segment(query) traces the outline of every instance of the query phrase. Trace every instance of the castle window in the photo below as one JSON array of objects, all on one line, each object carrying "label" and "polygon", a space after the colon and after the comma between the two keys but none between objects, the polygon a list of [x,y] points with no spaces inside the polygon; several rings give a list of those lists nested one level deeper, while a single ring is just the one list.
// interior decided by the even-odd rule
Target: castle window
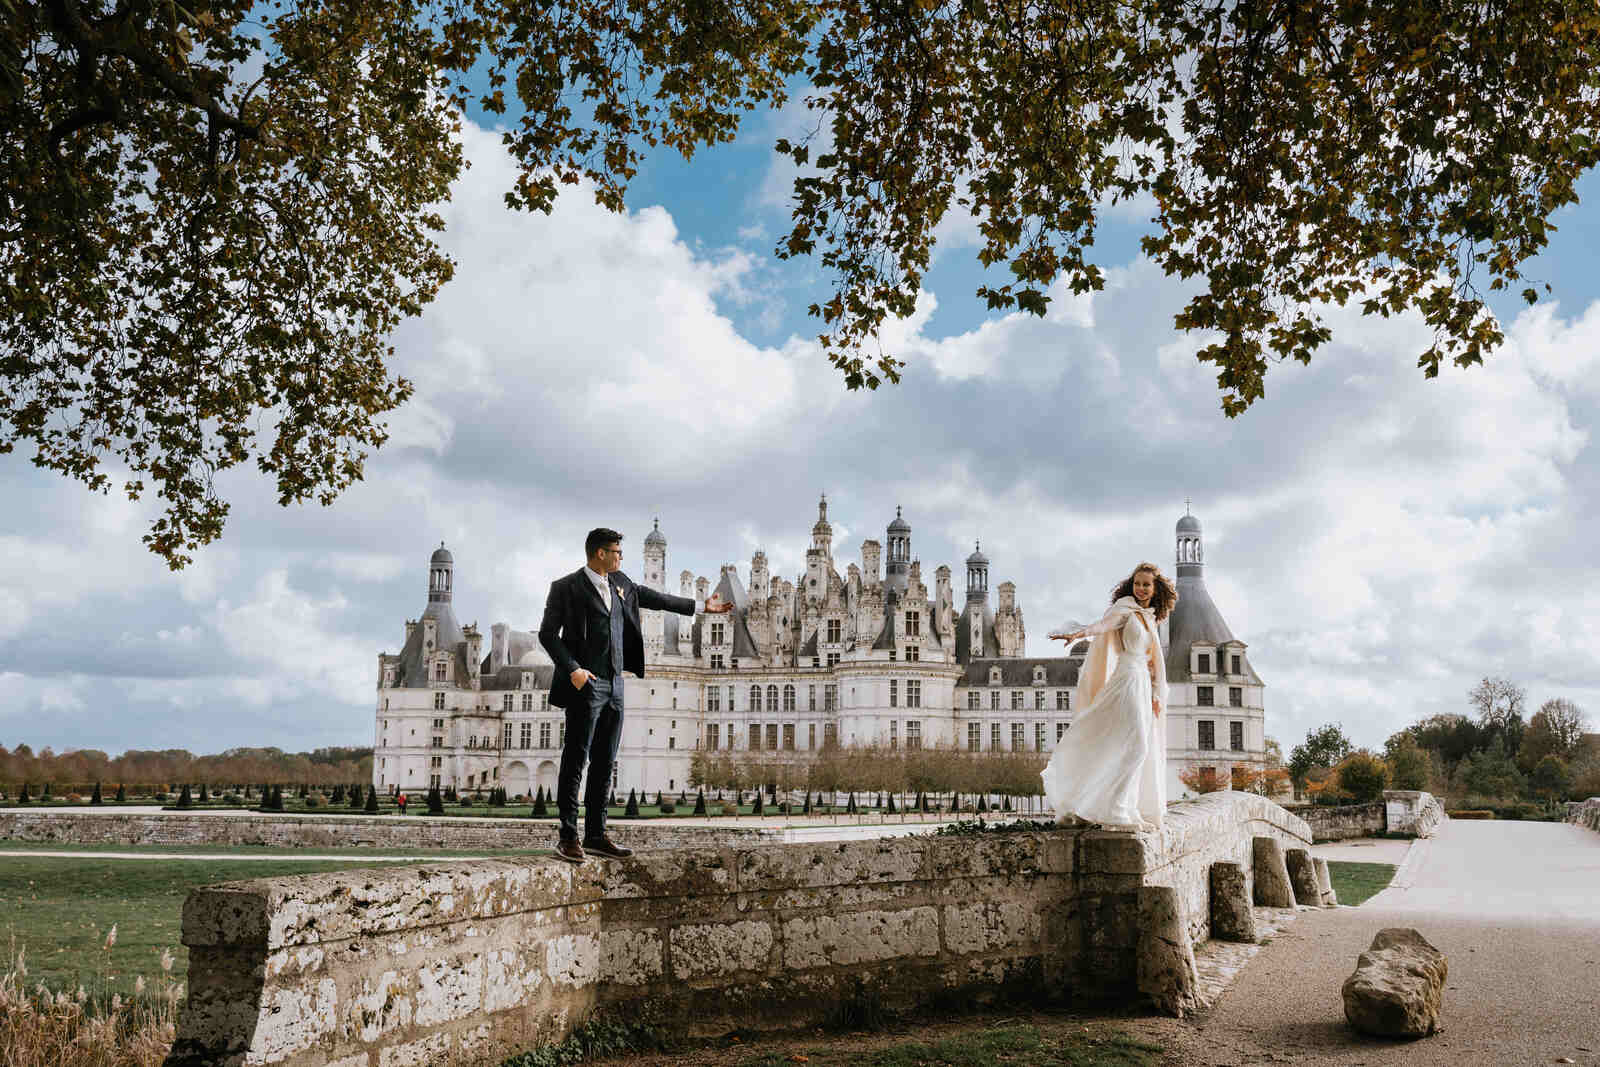
[{"label": "castle window", "polygon": [[836,652],[829,652],[827,656],[827,666],[831,668],[837,665],[840,660],[840,653]]},{"label": "castle window", "polygon": [[1241,657],[1236,654],[1230,655],[1231,665],[1231,673],[1237,675],[1242,673],[1241,668]]},{"label": "castle window", "polygon": [[720,736],[720,727],[716,724],[708,724],[706,727],[706,747],[711,750],[716,750],[719,746]]},{"label": "castle window", "polygon": [[1011,751],[1021,751],[1025,750],[1025,723],[1011,723]]},{"label": "castle window", "polygon": [[1197,655],[1197,673],[1202,674],[1211,674],[1211,655],[1208,653],[1201,653]]},{"label": "castle window", "polygon": [[710,644],[719,646],[724,643],[725,628],[723,623],[712,623],[710,627]]},{"label": "castle window", "polygon": [[753,723],[748,725],[748,749],[751,751],[759,751],[761,748],[761,726]]},{"label": "castle window", "polygon": [[442,692],[436,692],[434,695],[434,709],[444,709],[445,705],[445,694]]},{"label": "castle window", "polygon": [[1196,686],[1197,699],[1196,702],[1198,706],[1210,707],[1214,705],[1214,687],[1210,686]]},{"label": "castle window", "polygon": [[906,612],[905,627],[905,632],[906,636],[920,636],[920,613],[913,611]]},{"label": "castle window", "polygon": [[443,681],[447,680],[447,666],[446,662],[441,660],[435,664],[435,681]]},{"label": "castle window", "polygon": [[1001,685],[1001,670],[999,666],[991,666],[989,673],[989,685]]},{"label": "castle window", "polygon": [[710,669],[719,670],[725,669],[724,657],[720,654],[712,654],[710,658]]},{"label": "castle window", "polygon": [[547,749],[551,748],[551,723],[548,721],[544,721],[539,724],[539,736],[538,747],[541,749]]},{"label": "castle window", "polygon": [[1056,710],[1061,711],[1070,710],[1070,695],[1068,690],[1058,690],[1056,694]]},{"label": "castle window", "polygon": [[898,749],[898,724],[897,720],[889,720],[889,747],[891,751]]},{"label": "castle window", "polygon": [[1242,687],[1233,686],[1229,688],[1229,705],[1235,707],[1243,707],[1243,694]]},{"label": "castle window", "polygon": [[513,733],[513,725],[510,723],[503,724],[502,741],[502,749],[508,749],[512,747]]},{"label": "castle window", "polygon": [[508,693],[503,696],[502,705],[503,712],[511,712],[513,709],[513,695]]},{"label": "castle window", "polygon": [[969,690],[966,696],[966,706],[968,710],[979,710],[981,705],[980,702],[980,695],[977,691]]},{"label": "castle window", "polygon": [[1024,695],[1022,690],[1011,690],[1011,696],[1010,705],[1013,710],[1021,710],[1024,706]]},{"label": "castle window", "polygon": [[519,748],[524,749],[529,749],[532,745],[532,722],[524,722],[520,724],[519,737]]},{"label": "castle window", "polygon": [[444,737],[436,735],[432,737],[432,747],[437,748],[443,748]]},{"label": "castle window", "polygon": [[533,693],[527,693],[522,696],[521,705],[522,712],[531,712],[534,710]]},{"label": "castle window", "polygon": [[706,688],[706,710],[712,712],[720,712],[721,708],[720,693],[720,687],[713,685]]},{"label": "castle window", "polygon": [[1046,743],[1046,724],[1042,722],[1035,722],[1035,752],[1041,752],[1045,751]]},{"label": "castle window", "polygon": [[1215,739],[1215,722],[1211,720],[1201,720],[1197,722],[1198,730],[1198,748],[1202,750],[1214,750],[1216,746]]},{"label": "castle window", "polygon": [[796,693],[794,685],[790,684],[785,684],[783,691],[783,703],[782,707],[784,712],[794,712],[796,709]]},{"label": "castle window", "polygon": [[816,750],[816,724],[811,722],[808,726],[808,749],[812,750]]},{"label": "castle window", "polygon": [[838,743],[837,728],[837,724],[833,723],[825,723],[823,726],[823,741],[824,747],[831,748],[837,747]]},{"label": "castle window", "polygon": [[825,710],[831,711],[837,709],[838,705],[838,689],[837,684],[825,684],[824,691],[824,702]]},{"label": "castle window", "polygon": [[1245,750],[1244,742],[1243,721],[1230,721],[1230,750],[1240,752]]},{"label": "castle window", "polygon": [[1000,710],[1000,694],[999,690],[990,690],[990,710]]},{"label": "castle window", "polygon": [[784,723],[782,729],[782,742],[783,750],[788,751],[794,751],[796,746],[795,739],[795,727],[793,723]]},{"label": "castle window", "polygon": [[762,704],[761,691],[761,687],[753,685],[749,691],[749,709],[752,713],[756,713],[760,712]]},{"label": "castle window", "polygon": [[1046,695],[1043,690],[1037,690],[1034,694],[1034,709],[1041,710],[1045,708]]},{"label": "castle window", "polygon": [[1001,725],[998,721],[991,724],[990,750],[996,752],[1001,751]]},{"label": "castle window", "polygon": [[920,650],[918,645],[911,645],[906,648],[906,654],[905,658],[907,662],[920,662]]},{"label": "castle window", "polygon": [[675,737],[669,736],[668,743],[668,749],[675,749]]},{"label": "castle window", "polygon": [[1032,681],[1034,685],[1043,685],[1046,681],[1046,673],[1043,665],[1036,665],[1033,670]]},{"label": "castle window", "polygon": [[777,685],[768,685],[766,693],[766,710],[770,713],[777,713],[779,708],[779,691]]},{"label": "castle window", "polygon": [[817,710],[817,688],[814,684],[808,686],[808,710],[813,711]]},{"label": "castle window", "polygon": [[908,750],[920,750],[922,746],[921,727],[921,720],[907,720],[906,725],[906,746]]},{"label": "castle window", "polygon": [[906,682],[906,707],[921,707],[921,680],[913,679]]},{"label": "castle window", "polygon": [[841,641],[841,621],[837,619],[828,619],[826,622],[826,636],[825,640],[830,643],[837,643]]},{"label": "castle window", "polygon": [[969,723],[967,731],[967,750],[970,752],[976,752],[981,750],[981,725],[977,723]]},{"label": "castle window", "polygon": [[1070,724],[1062,722],[1057,722],[1055,729],[1055,738],[1058,743],[1068,728]]},{"label": "castle window", "polygon": [[770,751],[777,751],[779,748],[779,727],[777,723],[767,724],[765,729],[766,737],[765,748]]},{"label": "castle window", "polygon": [[895,661],[897,657],[895,648],[891,647],[888,650],[888,658],[891,662]]},{"label": "castle window", "polygon": [[895,679],[890,679],[888,683],[889,689],[888,702],[890,707],[894,707],[898,706],[898,681]]}]

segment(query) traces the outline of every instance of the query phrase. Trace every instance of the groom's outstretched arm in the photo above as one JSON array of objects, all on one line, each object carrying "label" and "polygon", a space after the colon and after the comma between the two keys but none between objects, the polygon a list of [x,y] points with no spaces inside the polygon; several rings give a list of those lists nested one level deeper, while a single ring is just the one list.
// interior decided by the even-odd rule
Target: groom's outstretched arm
[{"label": "groom's outstretched arm", "polygon": [[696,613],[696,601],[692,598],[663,593],[643,584],[636,584],[639,608],[668,611],[679,614],[692,615]]},{"label": "groom's outstretched arm", "polygon": [[560,633],[562,621],[560,582],[552,582],[538,635],[541,643],[563,675],[572,675],[578,668],[575,658],[562,640]]}]

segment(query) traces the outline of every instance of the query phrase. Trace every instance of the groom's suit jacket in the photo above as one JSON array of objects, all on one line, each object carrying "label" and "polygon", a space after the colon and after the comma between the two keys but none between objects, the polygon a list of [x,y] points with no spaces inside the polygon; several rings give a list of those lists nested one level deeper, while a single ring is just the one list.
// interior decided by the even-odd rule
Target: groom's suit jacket
[{"label": "groom's suit jacket", "polygon": [[[550,705],[567,709],[578,699],[578,691],[571,685],[570,674],[581,667],[587,669],[605,650],[597,644],[605,639],[605,629],[589,627],[591,615],[606,616],[606,605],[583,568],[552,582],[538,637],[556,665],[549,698]],[[642,677],[644,670],[644,648],[639,616],[640,608],[694,615],[696,602],[690,598],[670,595],[634,583],[619,570],[607,576],[612,594],[612,612],[621,612],[623,662],[612,666],[619,675],[623,669]]]}]

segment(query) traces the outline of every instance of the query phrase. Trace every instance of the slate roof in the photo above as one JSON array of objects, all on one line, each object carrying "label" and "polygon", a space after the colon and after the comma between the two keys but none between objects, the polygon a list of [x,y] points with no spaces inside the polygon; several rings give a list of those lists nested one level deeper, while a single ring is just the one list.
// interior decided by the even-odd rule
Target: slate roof
[{"label": "slate roof", "polygon": [[1075,687],[1083,661],[1081,657],[982,657],[974,659],[967,664],[955,685],[978,688],[990,686],[990,669],[997,666],[1001,669],[1000,686],[1017,688],[1033,686],[1034,667],[1041,665],[1045,668],[1045,686],[1060,687]]},{"label": "slate roof", "polygon": [[[1201,575],[1180,575],[1176,582],[1179,599],[1166,623],[1167,645],[1165,652],[1166,671],[1169,683],[1193,681],[1189,666],[1191,646],[1198,642],[1220,646],[1237,640],[1212,600]],[[1249,682],[1261,684],[1246,656],[1244,675]]]},{"label": "slate roof", "polygon": [[433,618],[437,624],[437,648],[454,653],[453,677],[458,683],[467,677],[465,653],[465,637],[448,601],[433,601],[428,604],[412,633],[399,654],[399,664],[395,678],[395,688],[426,688],[429,684],[426,665],[434,650],[424,650],[424,619]]},{"label": "slate roof", "polygon": [[974,605],[969,601],[957,621],[955,637],[956,661],[964,663],[971,659],[998,655],[998,644],[994,629],[994,615],[986,600],[982,602],[983,622],[982,626],[983,648],[971,649],[970,633],[971,629],[970,613]]},{"label": "slate roof", "polygon": [[553,680],[555,671],[554,665],[546,663],[531,667],[510,665],[501,668],[493,674],[484,674],[479,677],[482,691],[512,691],[522,689],[522,674],[531,671],[534,675],[536,688],[545,690],[549,689]]}]

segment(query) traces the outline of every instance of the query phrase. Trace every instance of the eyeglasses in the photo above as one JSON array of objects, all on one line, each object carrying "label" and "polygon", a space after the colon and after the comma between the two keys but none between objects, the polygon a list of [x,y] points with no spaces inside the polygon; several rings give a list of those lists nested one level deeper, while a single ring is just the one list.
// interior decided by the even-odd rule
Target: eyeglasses
[{"label": "eyeglasses", "polygon": [[601,551],[620,558],[623,554],[623,551],[619,548],[602,548]]}]

